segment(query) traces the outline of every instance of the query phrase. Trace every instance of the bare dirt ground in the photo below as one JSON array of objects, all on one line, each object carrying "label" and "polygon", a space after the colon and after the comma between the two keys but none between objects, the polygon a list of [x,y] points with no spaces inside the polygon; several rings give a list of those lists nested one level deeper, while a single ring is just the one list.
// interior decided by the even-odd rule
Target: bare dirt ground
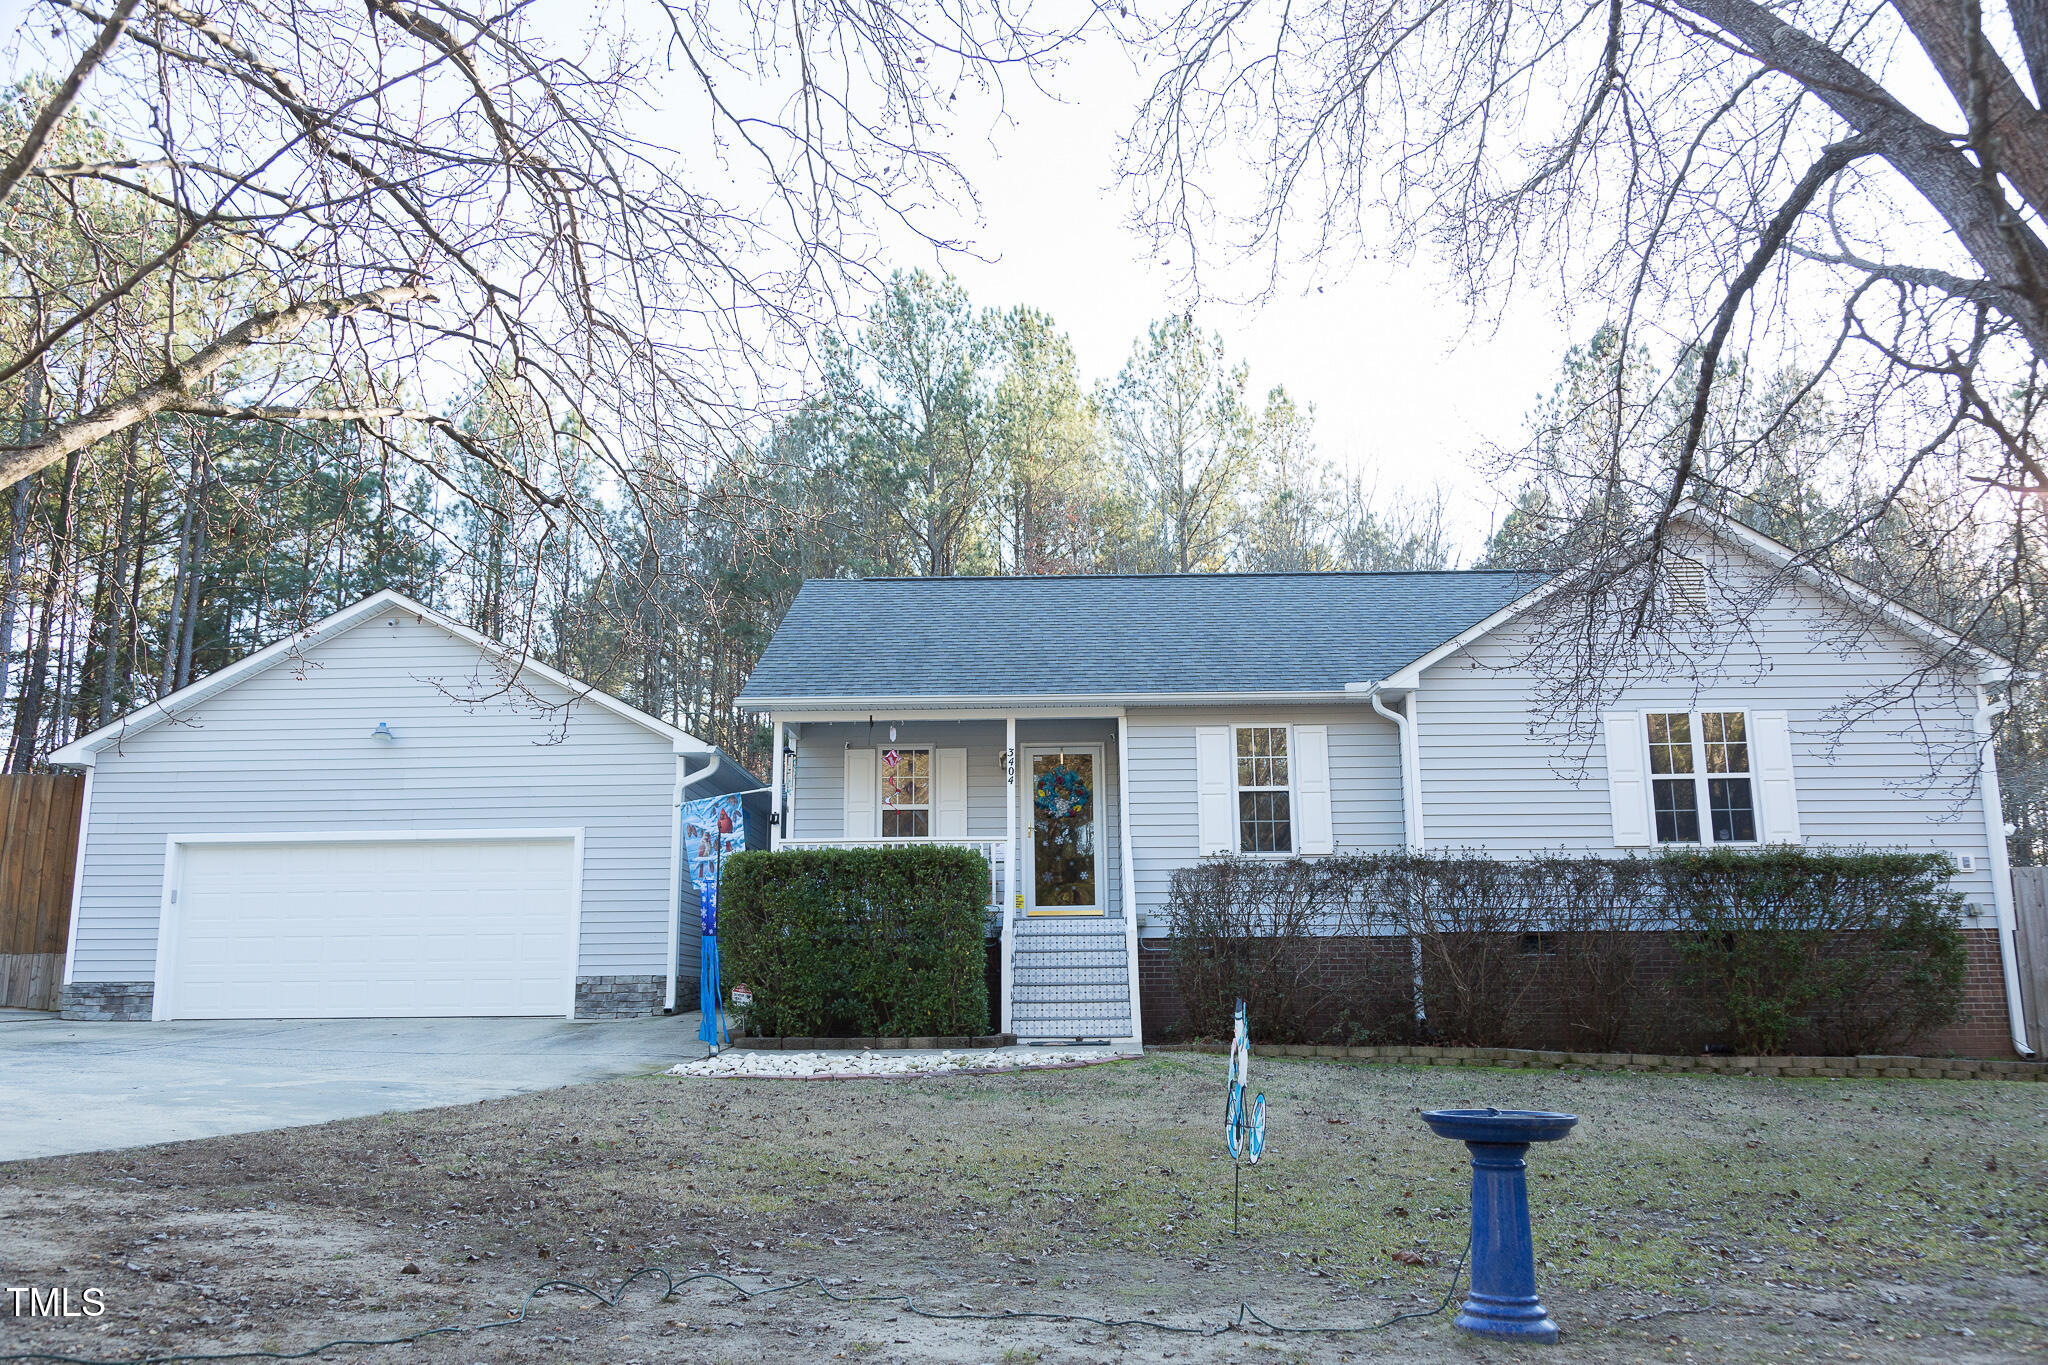
[{"label": "bare dirt ground", "polygon": [[[1283,1326],[1370,1322],[1438,1302],[1465,1240],[1464,1148],[1429,1136],[1416,1114],[1443,1105],[1561,1108],[1585,1116],[1573,1138],[1531,1154],[1540,1279],[1566,1338],[1549,1358],[1577,1361],[2010,1361],[2047,1352],[2048,1087],[2006,1083],[1741,1079],[1433,1069],[1260,1059],[1254,1073],[1269,1102],[1269,1155],[1245,1180],[1243,1235],[1233,1235],[1219,1058],[1157,1055],[1083,1070],[919,1081],[779,1082],[646,1077],[326,1126],[0,1166],[0,1285],[102,1289],[107,1314],[68,1322],[15,1316],[0,1293],[0,1357],[27,1352],[127,1360],[176,1352],[277,1351],[507,1317],[535,1283],[554,1276],[610,1288],[638,1265],[721,1272],[749,1288],[817,1275],[839,1295],[908,1294],[933,1312],[1060,1310],[1186,1328],[1222,1325],[1243,1301]],[[1207,1338],[1137,1326],[924,1320],[893,1304],[834,1305],[809,1288],[751,1301],[704,1281],[666,1298],[643,1282],[615,1308],[560,1290],[535,1299],[525,1323],[404,1346],[342,1349],[326,1358],[380,1362],[1064,1362],[1503,1361],[1529,1353],[1456,1333],[1443,1315],[1356,1335],[1296,1336],[1255,1328]]]}]

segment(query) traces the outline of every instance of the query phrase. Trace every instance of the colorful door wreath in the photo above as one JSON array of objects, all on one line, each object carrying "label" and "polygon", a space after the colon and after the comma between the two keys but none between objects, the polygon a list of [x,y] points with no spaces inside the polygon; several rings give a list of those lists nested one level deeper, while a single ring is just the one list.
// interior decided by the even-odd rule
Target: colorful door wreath
[{"label": "colorful door wreath", "polygon": [[1085,816],[1092,796],[1087,780],[1075,767],[1062,764],[1039,775],[1035,781],[1034,802],[1040,812],[1053,819],[1065,819]]}]

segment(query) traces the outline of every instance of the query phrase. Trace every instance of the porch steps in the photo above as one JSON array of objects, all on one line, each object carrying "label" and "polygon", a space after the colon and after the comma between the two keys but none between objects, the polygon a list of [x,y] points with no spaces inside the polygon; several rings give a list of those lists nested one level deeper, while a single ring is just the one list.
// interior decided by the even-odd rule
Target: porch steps
[{"label": "porch steps", "polygon": [[1115,917],[1023,917],[1014,922],[1016,936],[1012,962],[1012,1031],[1021,1039],[1107,1039],[1132,1035],[1128,963],[1123,920]]}]

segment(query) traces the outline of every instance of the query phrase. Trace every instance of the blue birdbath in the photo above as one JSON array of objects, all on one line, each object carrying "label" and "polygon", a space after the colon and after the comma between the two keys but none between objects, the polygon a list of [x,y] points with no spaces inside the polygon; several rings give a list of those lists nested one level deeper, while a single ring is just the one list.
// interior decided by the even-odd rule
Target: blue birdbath
[{"label": "blue birdbath", "polygon": [[1486,1109],[1431,1110],[1421,1116],[1438,1136],[1467,1143],[1473,1169],[1470,1292],[1454,1324],[1473,1333],[1554,1344],[1559,1330],[1537,1295],[1525,1158],[1530,1143],[1561,1140],[1579,1120],[1575,1115],[1542,1111]]}]

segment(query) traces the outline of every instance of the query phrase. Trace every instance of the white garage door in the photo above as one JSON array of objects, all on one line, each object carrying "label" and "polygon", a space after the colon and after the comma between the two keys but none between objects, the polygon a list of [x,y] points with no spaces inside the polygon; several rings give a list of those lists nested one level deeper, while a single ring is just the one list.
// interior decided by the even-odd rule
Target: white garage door
[{"label": "white garage door", "polygon": [[565,1015],[572,1006],[575,897],[574,841],[568,838],[448,839],[183,844],[179,850],[170,925],[165,1013],[172,1018],[241,1018]]}]

